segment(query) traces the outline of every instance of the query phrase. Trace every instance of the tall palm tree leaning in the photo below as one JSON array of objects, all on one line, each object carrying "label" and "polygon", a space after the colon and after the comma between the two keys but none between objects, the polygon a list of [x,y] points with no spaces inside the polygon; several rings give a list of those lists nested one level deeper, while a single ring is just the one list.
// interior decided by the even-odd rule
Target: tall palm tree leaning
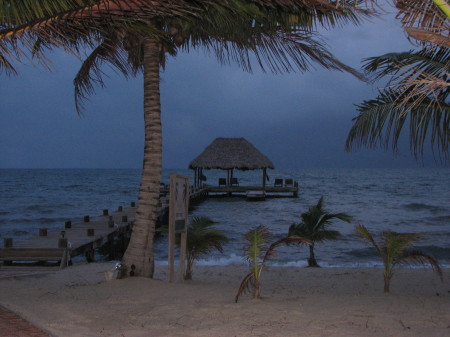
[{"label": "tall palm tree leaning", "polygon": [[177,51],[192,48],[202,48],[209,53],[213,52],[221,63],[235,62],[247,71],[252,71],[252,58],[265,71],[276,73],[296,71],[307,71],[312,61],[326,68],[357,73],[334,58],[314,37],[316,27],[328,28],[350,23],[356,24],[373,14],[365,5],[374,1],[370,0],[324,1],[320,0],[292,0],[288,2],[277,0],[254,1],[246,0],[176,0],[168,2],[163,0],[3,0],[0,4],[0,68],[10,74],[16,72],[13,63],[33,55],[45,65],[45,51],[54,47],[62,47],[78,54],[88,46],[92,51],[83,64],[74,82],[77,109],[82,109],[82,100],[94,92],[93,83],[103,85],[101,67],[103,62],[110,63],[128,77],[144,70],[144,107],[145,141],[143,166],[137,211],[130,242],[122,261],[125,266],[135,265],[135,275],[152,277],[154,269],[153,242],[161,174],[162,150],[161,114],[159,83],[160,70],[164,65],[166,54],[175,55]]},{"label": "tall palm tree leaning", "polygon": [[404,28],[409,35],[421,43],[422,47],[420,51],[410,51],[399,53],[390,53],[376,57],[368,58],[364,67],[365,71],[376,80],[387,77],[389,78],[386,88],[379,90],[378,98],[365,101],[358,105],[359,115],[354,119],[354,123],[348,135],[346,145],[347,151],[351,151],[362,146],[387,148],[391,143],[394,153],[398,151],[397,145],[404,127],[409,125],[410,150],[416,158],[423,155],[424,149],[429,143],[433,151],[444,163],[449,161],[450,121],[450,107],[449,97],[450,79],[448,75],[450,66],[450,40],[448,26],[449,5],[445,1],[433,0],[420,0],[405,1],[395,0]]},{"label": "tall palm tree leaning", "polygon": [[381,233],[381,239],[378,244],[366,227],[362,225],[357,225],[356,230],[357,234],[363,239],[373,245],[373,246],[381,256],[384,266],[384,292],[387,293],[390,291],[390,282],[394,274],[394,270],[397,265],[406,265],[414,263],[424,264],[428,262],[441,278],[442,280],[442,271],[437,261],[432,257],[412,247],[413,243],[420,239],[424,235],[419,233],[399,233],[387,231]]},{"label": "tall palm tree leaning", "polygon": [[345,213],[328,213],[323,207],[324,198],[322,196],[316,205],[309,207],[308,211],[301,214],[301,222],[292,224],[289,228],[288,236],[297,236],[302,237],[311,241],[311,243],[309,247],[310,253],[308,260],[308,267],[319,267],[314,252],[315,243],[320,242],[335,240],[340,236],[340,232],[338,231],[327,229],[333,220],[338,219],[347,222],[351,222],[352,218],[351,216]]}]

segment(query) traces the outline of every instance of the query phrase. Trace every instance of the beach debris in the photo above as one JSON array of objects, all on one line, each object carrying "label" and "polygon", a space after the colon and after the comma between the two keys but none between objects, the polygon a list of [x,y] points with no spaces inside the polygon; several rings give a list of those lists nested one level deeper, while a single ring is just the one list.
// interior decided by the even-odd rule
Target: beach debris
[{"label": "beach debris", "polygon": [[109,281],[117,279],[121,279],[123,277],[123,273],[125,269],[125,268],[120,262],[116,262],[114,268],[113,267],[110,271],[106,271],[104,272],[105,278],[108,282]]}]

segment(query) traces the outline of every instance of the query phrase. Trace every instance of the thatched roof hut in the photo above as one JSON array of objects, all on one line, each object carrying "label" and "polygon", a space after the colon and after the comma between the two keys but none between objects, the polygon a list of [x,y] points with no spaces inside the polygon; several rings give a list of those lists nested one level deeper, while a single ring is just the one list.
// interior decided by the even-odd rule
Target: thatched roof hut
[{"label": "thatched roof hut", "polygon": [[227,181],[227,185],[230,186],[230,179],[232,178],[234,169],[243,170],[252,170],[259,169],[263,170],[263,185],[265,185],[266,173],[267,168],[274,169],[272,161],[263,154],[260,151],[244,138],[216,138],[204,151],[189,164],[189,168],[196,171],[196,186],[202,175],[202,169],[220,169],[228,171]]}]

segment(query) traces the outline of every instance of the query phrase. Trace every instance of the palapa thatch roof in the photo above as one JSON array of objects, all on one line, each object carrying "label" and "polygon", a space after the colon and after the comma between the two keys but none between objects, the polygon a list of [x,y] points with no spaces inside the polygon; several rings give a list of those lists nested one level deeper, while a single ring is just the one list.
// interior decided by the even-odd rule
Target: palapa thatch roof
[{"label": "palapa thatch roof", "polygon": [[273,162],[264,155],[249,142],[243,138],[216,138],[204,151],[189,164],[190,169],[202,168],[205,169],[229,169],[250,170],[257,169],[274,168]]}]

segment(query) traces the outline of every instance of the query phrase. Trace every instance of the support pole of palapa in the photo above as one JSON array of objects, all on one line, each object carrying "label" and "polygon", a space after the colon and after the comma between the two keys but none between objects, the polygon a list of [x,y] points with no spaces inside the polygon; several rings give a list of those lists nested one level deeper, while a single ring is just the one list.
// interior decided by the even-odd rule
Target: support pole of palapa
[{"label": "support pole of palapa", "polygon": [[263,181],[262,185],[265,190],[266,184],[267,174],[266,169],[267,168],[263,168]]}]

